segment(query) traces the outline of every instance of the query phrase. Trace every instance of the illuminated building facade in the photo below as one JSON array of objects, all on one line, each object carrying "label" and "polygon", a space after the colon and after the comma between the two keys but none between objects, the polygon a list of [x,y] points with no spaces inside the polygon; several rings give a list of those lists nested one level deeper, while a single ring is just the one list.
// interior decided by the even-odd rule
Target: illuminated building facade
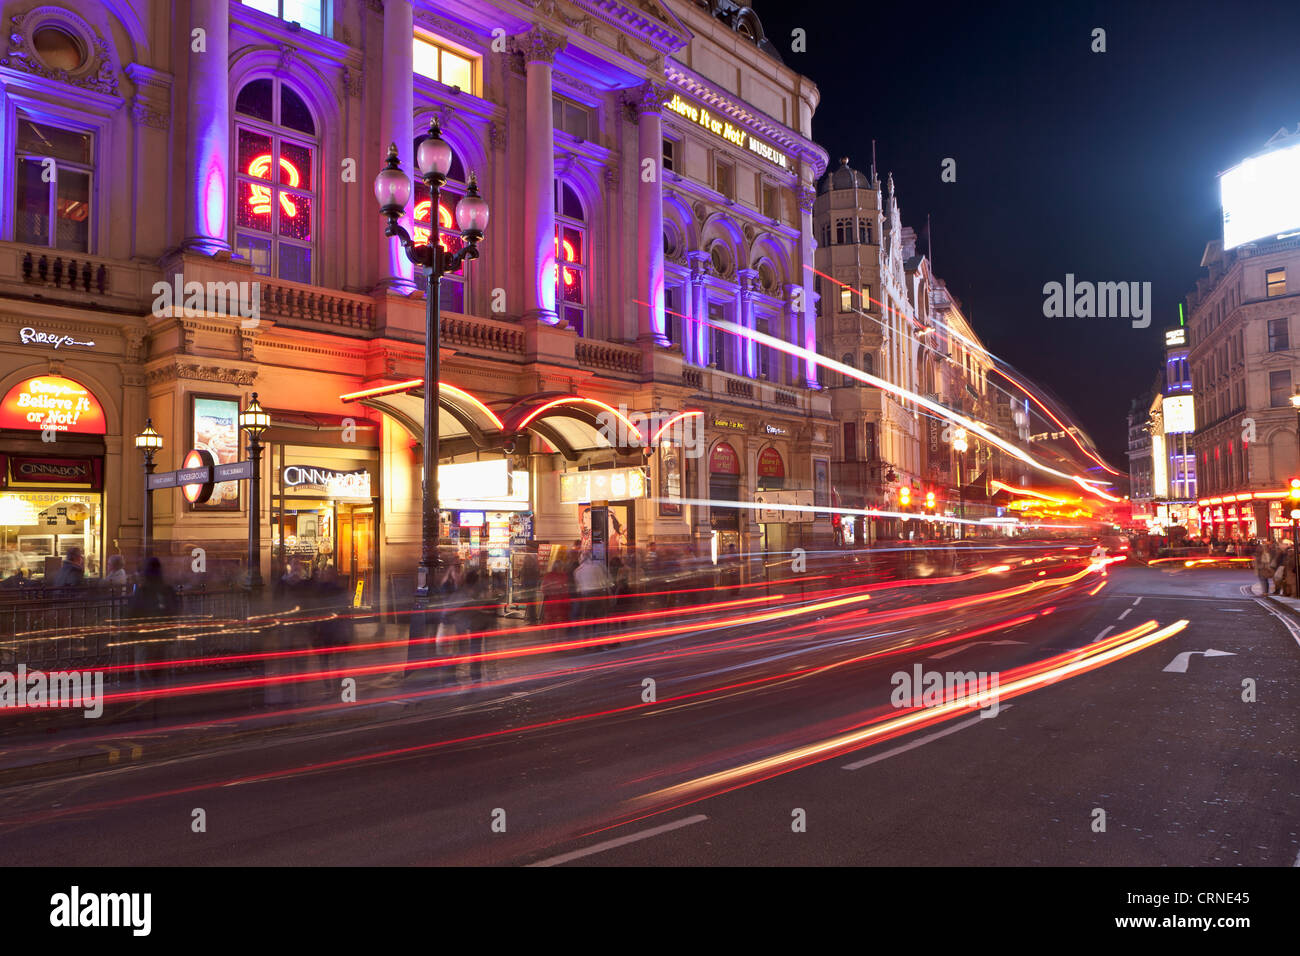
[{"label": "illuminated building facade", "polygon": [[[222,462],[242,457],[234,416],[254,390],[272,415],[260,512],[270,528],[262,573],[272,581],[290,555],[333,564],[374,603],[410,587],[419,544],[423,282],[383,230],[371,184],[391,141],[409,172],[417,141],[435,118],[456,157],[438,211],[418,183],[403,220],[417,236],[449,223],[474,175],[492,212],[481,258],[442,280],[442,428],[447,468],[497,461],[491,473],[442,469],[445,544],[472,542],[509,563],[513,550],[586,541],[588,496],[608,485],[621,546],[656,540],[711,547],[723,533],[744,553],[806,539],[829,521],[766,528],[745,509],[711,509],[688,501],[721,496],[748,503],[761,488],[806,491],[829,504],[830,406],[811,363],[708,326],[713,318],[798,346],[814,348],[811,198],[827,157],[810,139],[816,87],[780,62],[752,10],[724,2],[374,2],[191,0],[180,19],[150,3],[0,3],[14,36],[0,68],[0,186],[17,202],[0,206],[1,392],[8,400],[93,401],[102,413],[60,431],[52,444],[31,427],[0,431],[0,512],[9,546],[24,545],[34,568],[74,541],[78,516],[96,568],[116,550],[138,560],[144,477],[133,439],[150,417],[164,440],[157,469],[176,469],[190,448],[207,448]],[[175,489],[154,493],[157,548],[187,575],[192,548],[205,548],[209,567],[237,571],[247,529],[247,485],[229,481],[207,504],[189,504]],[[690,409],[697,431],[670,430],[647,455],[648,426]],[[602,472],[603,477],[565,486],[561,474]],[[699,435],[700,457],[683,444]]]},{"label": "illuminated building facade", "polygon": [[[1241,224],[1258,221],[1273,225],[1269,219],[1280,209],[1272,184],[1248,196],[1233,195],[1230,173],[1224,175],[1225,219],[1232,213],[1231,247],[1217,239],[1208,243],[1201,263],[1205,273],[1187,299],[1187,354],[1195,429],[1190,436],[1201,532],[1223,538],[1257,536],[1290,537],[1288,482],[1300,472],[1296,407],[1291,402],[1300,382],[1300,328],[1296,305],[1300,300],[1300,239],[1294,233],[1300,222],[1290,224],[1289,232],[1265,234],[1242,241]],[[1270,146],[1295,154],[1295,136],[1279,135]],[[1291,188],[1293,173],[1275,188]]]},{"label": "illuminated building facade", "polygon": [[[988,385],[990,361],[957,302],[917,248],[915,231],[903,225],[891,175],[883,185],[874,171],[865,175],[844,159],[819,182],[814,219],[818,239],[819,335],[824,355],[876,376],[898,388],[934,400],[990,426],[994,425]],[[840,373],[827,377],[836,423],[836,455],[832,468],[837,501],[841,506],[917,514],[917,521],[894,518],[848,519],[838,525],[841,544],[863,546],[876,540],[949,534],[952,528],[924,522],[925,515],[956,517],[962,504],[961,484],[967,485],[967,516],[986,514],[992,448],[972,433],[964,456],[954,451],[950,424],[921,410],[914,401]]]}]

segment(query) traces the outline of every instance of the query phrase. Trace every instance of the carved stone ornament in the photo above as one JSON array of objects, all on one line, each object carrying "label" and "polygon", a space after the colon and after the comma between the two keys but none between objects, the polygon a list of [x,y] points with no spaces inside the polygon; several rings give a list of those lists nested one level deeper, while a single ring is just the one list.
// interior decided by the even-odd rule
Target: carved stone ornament
[{"label": "carved stone ornament", "polygon": [[128,328],[123,331],[125,346],[125,360],[130,363],[137,363],[141,361],[144,355],[144,344],[147,337],[146,329]]},{"label": "carved stone ornament", "polygon": [[503,151],[507,149],[507,125],[503,122],[498,122],[494,120],[489,123],[488,131],[490,144],[493,149]]},{"label": "carved stone ornament", "polygon": [[553,63],[556,53],[566,47],[567,41],[563,35],[550,32],[538,26],[528,32],[513,37],[515,49],[522,54],[526,62],[540,62]]},{"label": "carved stone ornament", "polygon": [[150,370],[146,375],[150,386],[180,379],[193,380],[243,386],[251,386],[256,384],[257,370],[209,366],[177,362],[176,364]]},{"label": "carved stone ornament", "polygon": [[359,71],[354,74],[347,65],[344,65],[342,72],[342,90],[345,96],[355,98],[360,98],[363,94],[363,74]]},{"label": "carved stone ornament", "polygon": [[626,35],[619,33],[617,48],[619,52],[643,65],[655,67],[662,72],[662,56],[656,54],[646,57],[639,55]]},{"label": "carved stone ornament", "polygon": [[604,173],[605,182],[608,188],[616,188],[620,182],[620,170],[618,164],[611,164],[605,167]]},{"label": "carved stone ornament", "polygon": [[[0,67],[22,70],[62,83],[114,96],[118,95],[117,65],[110,46],[87,21],[63,7],[42,6],[11,17],[8,48],[4,57],[0,57]],[[76,69],[68,70],[49,66],[37,55],[32,38],[33,33],[45,26],[56,27],[77,39],[83,54],[83,61]]]},{"label": "carved stone ornament", "polygon": [[665,84],[647,81],[640,86],[629,90],[626,98],[631,107],[639,114],[661,114],[670,94],[670,88]]},{"label": "carved stone ornament", "polygon": [[137,124],[160,130],[167,130],[169,126],[169,119],[167,115],[139,97],[135,97],[132,107],[132,116]]},{"label": "carved stone ornament", "polygon": [[796,199],[798,207],[803,213],[812,213],[816,197],[816,191],[808,186],[802,185],[796,188]]}]

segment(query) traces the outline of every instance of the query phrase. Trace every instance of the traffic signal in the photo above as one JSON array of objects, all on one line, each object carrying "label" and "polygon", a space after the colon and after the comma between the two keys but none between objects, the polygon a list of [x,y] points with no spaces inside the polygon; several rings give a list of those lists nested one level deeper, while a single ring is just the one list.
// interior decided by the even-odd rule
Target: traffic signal
[{"label": "traffic signal", "polygon": [[1300,478],[1291,478],[1289,484],[1290,484],[1289,495],[1290,499],[1294,502],[1300,502]]},{"label": "traffic signal", "polygon": [[901,507],[908,507],[910,503],[911,490],[909,486],[904,486],[899,489],[899,502]]},{"label": "traffic signal", "polygon": [[925,507],[930,510],[935,509],[935,493],[932,491],[926,493],[926,500]]}]

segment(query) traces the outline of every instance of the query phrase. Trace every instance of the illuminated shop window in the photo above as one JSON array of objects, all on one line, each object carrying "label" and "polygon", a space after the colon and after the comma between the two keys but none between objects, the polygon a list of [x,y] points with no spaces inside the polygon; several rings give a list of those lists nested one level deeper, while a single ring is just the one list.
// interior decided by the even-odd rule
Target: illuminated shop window
[{"label": "illuminated shop window", "polygon": [[299,95],[279,79],[265,78],[251,81],[243,87],[236,101],[236,187],[235,244],[238,254],[250,260],[256,273],[305,284],[312,283],[316,201],[314,170],[316,129],[312,115]]},{"label": "illuminated shop window", "polygon": [[89,133],[55,127],[21,111],[17,112],[14,241],[78,252],[90,252],[93,138]]},{"label": "illuminated shop window", "polygon": [[[453,149],[453,157],[446,182],[440,191],[438,218],[440,230],[439,245],[452,255],[465,246],[455,220],[454,214],[457,205],[466,192],[466,173],[459,157]],[[416,177],[414,184],[414,237],[417,243],[426,243],[431,235],[432,196],[429,188]],[[466,312],[464,273],[463,265],[455,271],[444,274],[440,282],[440,309],[455,312]],[[416,268],[415,283],[423,291],[427,288],[421,269]],[[415,140],[412,156],[417,155],[420,143],[428,136],[422,135]]]},{"label": "illuminated shop window", "polygon": [[323,33],[324,14],[323,14],[324,0],[243,0],[243,4],[288,22],[296,22],[304,29],[317,34]]},{"label": "illuminated shop window", "polygon": [[449,87],[457,87],[466,92],[477,95],[474,84],[475,66],[476,59],[449,47],[444,41],[430,35],[419,33],[414,36],[413,59],[414,72],[444,84]]},{"label": "illuminated shop window", "polygon": [[587,281],[587,231],[584,208],[577,194],[567,183],[557,180],[555,184],[556,250],[556,293],[557,313],[582,337],[585,333],[585,316],[588,296]]}]

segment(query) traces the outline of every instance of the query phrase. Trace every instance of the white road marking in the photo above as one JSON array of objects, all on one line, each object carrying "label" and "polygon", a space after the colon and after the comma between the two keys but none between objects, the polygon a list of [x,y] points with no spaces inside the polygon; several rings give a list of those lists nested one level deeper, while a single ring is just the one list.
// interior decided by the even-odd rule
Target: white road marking
[{"label": "white road marking", "polygon": [[1236,656],[1234,652],[1225,652],[1212,649],[1208,649],[1204,651],[1189,651],[1178,654],[1162,671],[1166,672],[1187,673],[1191,655],[1198,654],[1207,657],[1230,656]]},{"label": "white road marking", "polygon": [[979,641],[962,645],[933,655],[926,659],[939,659],[951,656],[962,651],[976,646],[985,644],[990,645],[1023,645],[1024,642],[1008,640],[1002,640],[998,641]]},{"label": "white road marking", "polygon": [[1261,598],[1256,598],[1257,602],[1282,622],[1286,627],[1293,638],[1300,645],[1300,625],[1298,625],[1287,615],[1277,609],[1269,602]]},{"label": "white road marking", "polygon": [[[969,726],[985,721],[988,718],[978,715],[957,723],[940,731],[922,737],[903,745],[865,759],[844,765],[842,769],[852,771],[898,755],[954,733]],[[1003,712],[1011,708],[1012,704],[1001,704],[998,712]]]},{"label": "white road marking", "polygon": [[1128,607],[1118,616],[1118,620],[1123,620],[1127,615],[1131,613],[1133,607]]},{"label": "white road marking", "polygon": [[1114,626],[1108,626],[1097,635],[1093,640],[1094,643],[1104,638],[1110,631],[1114,630]]},{"label": "white road marking", "polygon": [[529,867],[549,867],[592,855],[688,826],[709,819],[706,815],[700,814],[656,827],[610,840],[584,848],[532,863]]},{"label": "white road marking", "polygon": [[1138,596],[1140,597],[1137,597],[1132,606],[1136,607],[1141,601],[1143,599],[1142,596]]}]

